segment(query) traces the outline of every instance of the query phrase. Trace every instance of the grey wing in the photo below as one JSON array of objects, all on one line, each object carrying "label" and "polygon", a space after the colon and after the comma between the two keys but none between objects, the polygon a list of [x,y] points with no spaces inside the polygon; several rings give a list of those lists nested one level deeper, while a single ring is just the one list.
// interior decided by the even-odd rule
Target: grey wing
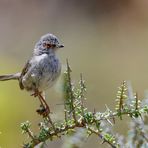
[{"label": "grey wing", "polygon": [[24,67],[22,71],[19,79],[19,83],[20,89],[24,89],[24,87],[22,81],[23,76],[26,74],[31,66],[30,61],[28,60]]}]

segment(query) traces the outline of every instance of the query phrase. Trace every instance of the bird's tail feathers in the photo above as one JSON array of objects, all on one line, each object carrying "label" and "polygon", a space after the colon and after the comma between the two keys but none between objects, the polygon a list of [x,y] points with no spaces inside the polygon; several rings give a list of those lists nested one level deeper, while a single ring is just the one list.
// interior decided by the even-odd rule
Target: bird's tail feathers
[{"label": "bird's tail feathers", "polygon": [[18,80],[21,74],[22,73],[15,73],[17,74],[12,74],[4,75],[0,75],[0,81],[13,80]]}]

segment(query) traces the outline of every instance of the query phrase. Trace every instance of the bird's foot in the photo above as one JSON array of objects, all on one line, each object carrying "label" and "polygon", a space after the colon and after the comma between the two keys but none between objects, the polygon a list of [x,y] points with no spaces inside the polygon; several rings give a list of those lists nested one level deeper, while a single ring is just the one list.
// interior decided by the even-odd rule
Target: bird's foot
[{"label": "bird's foot", "polygon": [[36,110],[36,112],[40,115],[44,117],[46,117],[51,113],[49,107],[46,107],[41,105],[39,109]]},{"label": "bird's foot", "polygon": [[50,109],[46,101],[45,102],[45,98],[42,96],[42,91],[39,91],[37,88],[31,96],[38,97],[41,104],[39,109],[36,110],[38,114],[44,116],[42,117],[47,117],[51,112],[50,113]]}]

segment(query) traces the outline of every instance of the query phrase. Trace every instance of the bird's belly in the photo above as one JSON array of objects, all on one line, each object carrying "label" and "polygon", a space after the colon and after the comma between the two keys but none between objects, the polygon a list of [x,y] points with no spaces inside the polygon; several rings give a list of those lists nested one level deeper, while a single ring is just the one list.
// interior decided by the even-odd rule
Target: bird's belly
[{"label": "bird's belly", "polygon": [[30,73],[29,73],[25,76],[24,76],[23,80],[23,84],[26,89],[28,90],[32,90],[39,89],[37,90],[41,91],[45,90],[50,87],[55,83],[61,72],[61,65],[57,59],[54,59],[50,60],[46,58],[42,59],[37,63],[33,65],[35,65],[35,66],[31,68]]},{"label": "bird's belly", "polygon": [[40,91],[45,90],[49,88],[54,84],[55,84],[56,81],[59,76],[60,72],[56,73],[54,73],[50,74],[52,73],[47,73],[41,78],[38,86],[40,86],[38,88]]}]

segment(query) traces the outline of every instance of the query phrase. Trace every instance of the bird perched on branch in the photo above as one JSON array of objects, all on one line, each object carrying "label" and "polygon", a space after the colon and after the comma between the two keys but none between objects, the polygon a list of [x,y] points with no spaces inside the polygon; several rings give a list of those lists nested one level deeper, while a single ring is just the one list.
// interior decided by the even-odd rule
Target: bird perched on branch
[{"label": "bird perched on branch", "polygon": [[0,76],[0,81],[13,80],[18,80],[19,82],[20,89],[24,89],[33,93],[32,95],[35,97],[38,97],[41,103],[42,109],[43,110],[38,110],[39,114],[44,114],[45,116],[49,114],[50,112],[50,110],[48,105],[46,102],[43,94],[45,90],[53,85],[59,76],[61,72],[61,65],[59,60],[57,56],[56,57],[56,52],[59,48],[63,48],[64,47],[63,45],[59,43],[59,39],[54,35],[49,33],[44,35],[40,38],[40,39],[36,44],[34,49],[32,57],[29,59],[21,72],[15,74],[1,75]]}]

